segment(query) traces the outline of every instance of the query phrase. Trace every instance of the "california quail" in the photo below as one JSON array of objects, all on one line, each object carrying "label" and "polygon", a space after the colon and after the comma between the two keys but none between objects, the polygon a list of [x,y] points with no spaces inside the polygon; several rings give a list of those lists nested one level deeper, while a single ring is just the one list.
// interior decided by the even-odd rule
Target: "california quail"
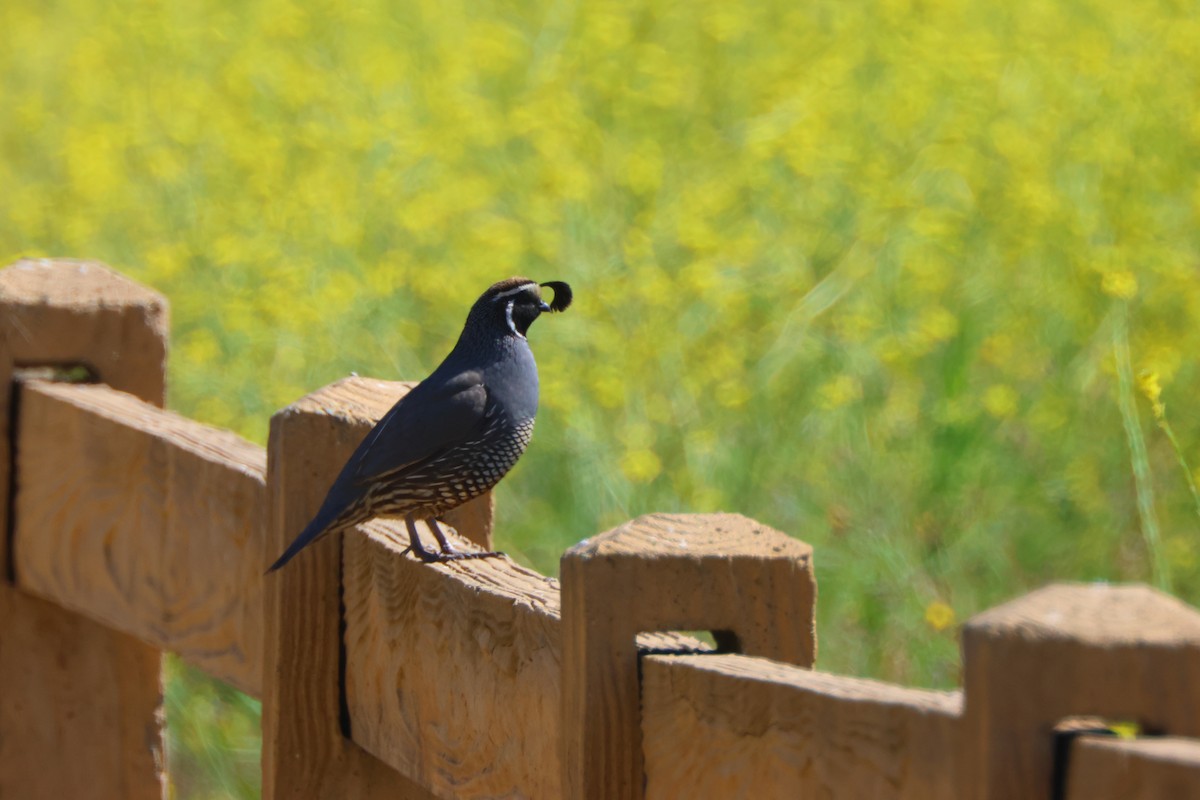
[{"label": "california quail", "polygon": [[[317,514],[268,571],[279,569],[307,545],[326,534],[342,530],[377,516],[405,517],[412,551],[424,561],[440,561],[492,554],[455,552],[436,523],[439,516],[491,489],[516,462],[530,441],[538,405],[538,374],[525,332],[542,312],[565,310],[573,300],[569,284],[555,281],[541,284],[554,290],[553,302],[544,302],[537,282],[516,276],[493,285],[473,304],[455,348],[433,373],[398,401],[365,437],[339,474]],[[424,518],[438,540],[441,552],[428,551],[421,544],[413,521]]]}]

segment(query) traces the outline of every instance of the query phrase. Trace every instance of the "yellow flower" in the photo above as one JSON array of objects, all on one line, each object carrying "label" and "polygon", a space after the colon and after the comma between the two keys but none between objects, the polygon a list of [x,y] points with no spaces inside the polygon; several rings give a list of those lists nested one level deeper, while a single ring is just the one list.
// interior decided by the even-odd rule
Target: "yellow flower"
[{"label": "yellow flower", "polygon": [[958,319],[950,312],[938,306],[922,314],[919,323],[919,329],[923,337],[936,341],[946,341],[958,333]]},{"label": "yellow flower", "polygon": [[1118,270],[1104,273],[1101,286],[1103,292],[1113,298],[1128,300],[1137,295],[1138,285],[1136,277],[1133,273],[1126,270]]},{"label": "yellow flower", "polygon": [[927,606],[925,613],[925,620],[930,627],[939,632],[943,631],[951,626],[955,623],[956,617],[954,610],[947,604],[941,601],[934,601]]},{"label": "yellow flower", "polygon": [[661,460],[652,450],[641,448],[627,451],[620,464],[622,472],[628,480],[634,483],[647,483],[653,480],[661,473],[662,467]]},{"label": "yellow flower", "polygon": [[862,386],[858,379],[853,376],[843,374],[834,378],[818,389],[819,403],[823,409],[832,410],[857,400],[862,397]]},{"label": "yellow flower", "polygon": [[753,5],[740,8],[733,4],[728,5],[722,4],[701,16],[701,24],[706,33],[721,42],[731,41],[740,38],[751,24],[747,18],[747,7],[752,9]]},{"label": "yellow flower", "polygon": [[983,398],[983,405],[989,414],[998,419],[1005,419],[1013,417],[1017,413],[1019,396],[1012,387],[1005,384],[998,384],[989,387],[986,391]]},{"label": "yellow flower", "polygon": [[1162,389],[1160,383],[1158,372],[1146,370],[1140,373],[1138,377],[1138,386],[1143,395],[1150,401],[1156,419],[1163,419],[1165,414],[1165,405],[1161,400]]}]

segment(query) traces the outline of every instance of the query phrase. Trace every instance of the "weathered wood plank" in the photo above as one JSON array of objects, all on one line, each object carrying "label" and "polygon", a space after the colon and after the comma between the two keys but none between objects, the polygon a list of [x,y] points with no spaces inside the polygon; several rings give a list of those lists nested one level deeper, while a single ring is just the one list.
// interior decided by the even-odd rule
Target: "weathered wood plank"
[{"label": "weathered wood plank", "polygon": [[637,654],[633,640],[640,631],[712,630],[720,645],[745,653],[811,667],[816,651],[815,616],[816,587],[811,546],[736,514],[682,515],[646,515],[577,545],[563,555],[563,782],[566,796],[577,798],[641,798],[644,773],[641,735]]},{"label": "weathered wood plank", "polygon": [[[266,800],[281,798],[337,798],[341,800],[374,800],[430,797],[429,793],[348,739],[343,728],[343,646],[341,633],[342,545],[336,536],[314,543],[282,569],[265,578],[265,649],[263,715],[263,795]],[[281,551],[312,517],[343,463],[377,420],[408,387],[398,384],[354,378],[339,382],[307,396],[274,415],[271,422],[268,487],[269,496],[268,553],[263,568]]]},{"label": "weathered wood plank", "polygon": [[1066,717],[1091,715],[1109,719],[1131,719],[1156,732],[1189,737],[1200,736],[1200,612],[1176,599],[1143,585],[1067,584],[1046,587],[973,617],[963,629],[964,678],[963,797],[985,800],[1020,800],[1048,796],[1053,770],[1052,729]]},{"label": "weathered wood plank", "polygon": [[0,734],[0,798],[19,800],[58,800],[62,798],[96,798],[100,800],[159,800],[163,795],[161,729],[160,657],[157,651],[145,643],[9,586],[0,587],[0,619],[4,619],[0,650],[0,716],[5,722]]},{"label": "weathered wood plank", "polygon": [[[160,653],[149,645],[22,592],[9,583],[8,546],[0,548],[0,782],[0,798],[35,798],[81,797],[146,800],[162,797]],[[159,406],[164,400],[168,310],[163,297],[94,262],[23,261],[0,271],[0,519],[8,520],[11,455],[10,425],[18,410],[12,406],[14,366],[85,364],[97,378]]]},{"label": "weathered wood plank", "polygon": [[1126,741],[1110,737],[1080,736],[1071,743],[1066,800],[1200,800],[1200,740],[1174,737],[1149,737]]},{"label": "weathered wood plank", "polygon": [[29,382],[23,386],[18,447],[15,560],[19,587],[164,649],[178,653],[203,670],[255,696],[261,696],[263,519],[265,502],[266,451],[228,432],[202,425],[105,386]]},{"label": "weathered wood plank", "polygon": [[400,554],[409,541],[401,523],[374,521],[345,538],[346,687],[353,740],[442,798],[561,797],[559,746],[561,685],[559,592],[556,581],[520,567],[504,557],[430,565]]},{"label": "weathered wood plank", "polygon": [[956,756],[961,707],[960,693],[926,691],[816,672],[760,658],[717,654],[698,656],[649,656],[642,659],[642,725],[648,798],[729,798],[798,797],[885,798],[892,800],[952,800],[957,797]]}]

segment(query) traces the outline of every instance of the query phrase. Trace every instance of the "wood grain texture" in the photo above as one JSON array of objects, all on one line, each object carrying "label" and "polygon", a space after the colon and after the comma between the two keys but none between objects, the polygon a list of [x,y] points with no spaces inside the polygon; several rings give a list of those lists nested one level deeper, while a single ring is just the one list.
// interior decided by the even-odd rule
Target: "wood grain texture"
[{"label": "wood grain texture", "polygon": [[1048,797],[1053,765],[1051,730],[1064,717],[1089,715],[1138,721],[1144,729],[1191,738],[1200,735],[1200,612],[1171,597],[1141,585],[1068,584],[1047,587],[976,616],[964,628],[964,796],[992,800]]},{"label": "wood grain texture", "polygon": [[[148,645],[19,591],[7,582],[0,586],[0,797],[30,799],[67,797],[144,800],[162,797],[160,653]],[[8,520],[12,443],[9,438],[15,366],[85,363],[98,378],[157,406],[164,402],[167,340],[167,305],[160,295],[125,279],[98,263],[42,261],[22,261],[0,272],[0,514]],[[7,547],[0,552],[0,576],[9,572]]]},{"label": "wood grain texture", "polygon": [[164,649],[177,652],[203,670],[255,696],[261,696],[263,519],[265,515],[266,451],[226,431],[204,426],[104,386],[31,382],[22,389],[15,553],[19,587]]},{"label": "wood grain texture", "polygon": [[960,724],[961,698],[958,693],[924,691],[812,671],[764,659],[737,655],[651,656],[642,659],[642,723],[648,798],[707,798],[824,797],[902,800],[953,800],[956,796],[956,741]]},{"label": "wood grain texture", "polygon": [[441,798],[561,798],[559,746],[561,684],[559,595],[557,582],[501,558],[428,565],[401,553],[409,542],[401,524],[374,521],[345,537],[346,682],[353,740]]},{"label": "wood grain texture", "polygon": [[736,643],[737,651],[808,667],[815,661],[815,580],[810,546],[737,514],[648,515],[574,546],[562,558],[563,632],[563,782],[566,796],[582,798],[640,798],[644,792],[636,634],[645,631],[678,630],[711,630]]},{"label": "wood grain texture", "polygon": [[65,798],[105,800],[157,800],[163,796],[161,725],[160,653],[151,646],[6,585],[0,588],[0,617],[3,621],[3,636],[0,640],[0,722],[0,797],[18,800],[58,800]]},{"label": "wood grain texture", "polygon": [[1110,737],[1082,736],[1072,741],[1066,797],[1070,800],[1200,800],[1200,740],[1174,737],[1150,737],[1126,741]]},{"label": "wood grain texture", "polygon": [[[429,793],[346,738],[342,726],[342,550],[338,537],[329,537],[310,546],[284,568],[266,578],[263,731],[263,798],[344,798],[351,800],[430,797]],[[340,468],[376,420],[407,387],[397,384],[351,377],[316,392],[275,414],[271,422],[268,475],[269,514],[267,563],[289,543],[315,513]]]}]

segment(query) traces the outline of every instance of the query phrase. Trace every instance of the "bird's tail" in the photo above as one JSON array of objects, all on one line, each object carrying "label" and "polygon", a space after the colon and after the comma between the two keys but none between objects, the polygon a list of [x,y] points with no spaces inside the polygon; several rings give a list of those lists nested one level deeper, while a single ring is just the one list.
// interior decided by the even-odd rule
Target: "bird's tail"
[{"label": "bird's tail", "polygon": [[346,527],[354,522],[348,513],[349,509],[340,509],[332,512],[323,508],[266,571],[268,574],[281,568],[303,549],[328,534]]}]

